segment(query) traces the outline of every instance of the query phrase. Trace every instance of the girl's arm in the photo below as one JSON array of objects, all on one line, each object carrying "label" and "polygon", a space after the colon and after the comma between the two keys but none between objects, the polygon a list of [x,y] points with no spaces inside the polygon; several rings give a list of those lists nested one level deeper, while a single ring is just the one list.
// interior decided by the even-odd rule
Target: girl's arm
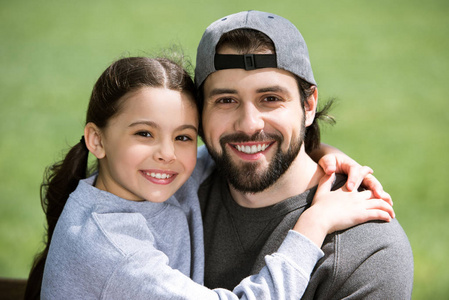
[{"label": "girl's arm", "polygon": [[292,230],[287,236],[277,252],[265,257],[266,266],[257,274],[246,278],[232,291],[218,288],[212,290],[192,280],[187,276],[169,266],[170,262],[165,254],[153,247],[145,247],[144,251],[139,251],[133,255],[127,256],[124,261],[116,265],[116,269],[103,287],[102,299],[190,299],[194,300],[209,299],[251,299],[255,300],[272,299],[300,299],[307,287],[310,275],[316,263],[323,255],[322,251],[308,239]]},{"label": "girl's arm", "polygon": [[324,175],[321,179],[313,200],[312,206],[301,215],[293,229],[307,237],[320,248],[326,235],[336,231],[343,230],[362,223],[373,220],[381,220],[389,222],[395,215],[392,207],[388,201],[376,198],[370,190],[359,192],[353,192],[349,191],[344,187],[332,192],[331,190],[335,177],[335,173],[330,175]]},{"label": "girl's arm", "polygon": [[311,158],[321,166],[326,174],[339,173],[346,174],[348,177],[346,187],[350,192],[360,185],[372,191],[375,197],[385,200],[392,205],[391,196],[383,190],[381,183],[372,175],[373,171],[372,169],[366,166],[362,166],[340,150],[327,144],[321,143],[319,148],[315,149],[309,154]]}]

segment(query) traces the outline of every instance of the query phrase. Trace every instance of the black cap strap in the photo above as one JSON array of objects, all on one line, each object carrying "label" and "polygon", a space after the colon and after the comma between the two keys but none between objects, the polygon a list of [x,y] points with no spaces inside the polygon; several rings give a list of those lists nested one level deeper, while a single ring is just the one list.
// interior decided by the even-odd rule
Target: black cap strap
[{"label": "black cap strap", "polygon": [[214,61],[215,69],[217,70],[241,68],[239,69],[252,70],[262,68],[277,68],[277,62],[275,54],[246,54],[242,55],[226,54],[215,54]]}]

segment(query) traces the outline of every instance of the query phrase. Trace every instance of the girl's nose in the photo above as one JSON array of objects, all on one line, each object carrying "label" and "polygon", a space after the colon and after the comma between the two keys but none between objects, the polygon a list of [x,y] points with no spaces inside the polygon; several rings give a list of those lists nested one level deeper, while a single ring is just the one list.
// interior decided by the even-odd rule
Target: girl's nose
[{"label": "girl's nose", "polygon": [[158,149],[155,153],[155,160],[165,163],[169,163],[173,162],[176,158],[175,152],[174,145],[172,141],[163,141]]}]

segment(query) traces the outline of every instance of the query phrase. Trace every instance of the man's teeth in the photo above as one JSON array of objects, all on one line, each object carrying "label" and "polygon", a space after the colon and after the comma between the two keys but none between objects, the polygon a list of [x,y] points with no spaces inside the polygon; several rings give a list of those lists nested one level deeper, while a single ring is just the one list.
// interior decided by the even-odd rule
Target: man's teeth
[{"label": "man's teeth", "polygon": [[258,152],[264,151],[269,145],[270,144],[260,144],[256,145],[248,146],[240,145],[236,145],[236,149],[241,152],[248,154],[254,154]]},{"label": "man's teeth", "polygon": [[163,173],[158,173],[150,172],[152,173],[146,172],[145,173],[146,175],[154,178],[161,179],[167,179],[172,177],[174,175]]}]

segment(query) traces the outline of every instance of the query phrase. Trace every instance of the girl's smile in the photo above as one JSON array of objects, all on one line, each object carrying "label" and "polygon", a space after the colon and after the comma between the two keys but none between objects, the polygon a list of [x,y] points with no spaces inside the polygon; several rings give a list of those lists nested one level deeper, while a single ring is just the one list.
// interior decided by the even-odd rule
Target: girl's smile
[{"label": "girl's smile", "polygon": [[172,182],[176,178],[177,174],[176,172],[167,171],[155,170],[148,170],[144,171],[141,171],[142,174],[146,179],[155,184],[168,184]]}]

